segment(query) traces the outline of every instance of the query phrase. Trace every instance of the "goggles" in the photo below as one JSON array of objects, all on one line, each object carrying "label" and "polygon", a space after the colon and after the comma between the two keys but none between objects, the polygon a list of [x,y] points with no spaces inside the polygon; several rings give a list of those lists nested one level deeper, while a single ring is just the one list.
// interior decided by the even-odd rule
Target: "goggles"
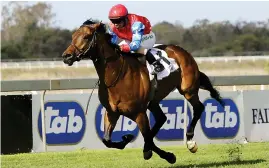
[{"label": "goggles", "polygon": [[125,18],[120,18],[118,19],[110,19],[110,21],[114,24],[119,24],[125,20]]}]

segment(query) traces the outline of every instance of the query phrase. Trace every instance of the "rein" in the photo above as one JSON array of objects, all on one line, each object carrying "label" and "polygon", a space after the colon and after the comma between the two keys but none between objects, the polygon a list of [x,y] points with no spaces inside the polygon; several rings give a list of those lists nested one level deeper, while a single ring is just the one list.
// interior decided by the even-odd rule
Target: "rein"
[{"label": "rein", "polygon": [[[97,37],[98,33],[99,32],[95,31],[92,36],[92,38],[88,45],[88,48],[84,49],[86,50],[80,49],[72,42],[71,44],[78,52],[77,58],[82,59],[82,56],[86,55],[91,49],[96,47],[97,43]],[[123,72],[123,68],[125,64],[125,60],[123,57],[123,61],[121,65],[120,70],[116,78],[112,83],[111,85],[106,85],[108,84],[104,81],[106,88],[110,88],[115,86],[120,78]],[[117,61],[122,56],[120,53],[120,56],[112,56],[104,59],[105,67],[107,64],[108,63],[113,61]],[[96,57],[94,61],[90,55],[90,59],[92,59],[92,61],[96,62],[100,60],[100,57]],[[92,28],[88,25],[84,25],[80,27],[82,27],[84,26]]]},{"label": "rein", "polygon": [[[125,63],[125,59],[123,59],[123,64],[122,62],[120,70],[116,78],[112,83],[112,84],[108,86],[105,81],[106,88],[114,87],[117,83],[123,71],[123,68]],[[119,57],[116,58],[119,59]],[[106,61],[105,63],[107,63]]]}]

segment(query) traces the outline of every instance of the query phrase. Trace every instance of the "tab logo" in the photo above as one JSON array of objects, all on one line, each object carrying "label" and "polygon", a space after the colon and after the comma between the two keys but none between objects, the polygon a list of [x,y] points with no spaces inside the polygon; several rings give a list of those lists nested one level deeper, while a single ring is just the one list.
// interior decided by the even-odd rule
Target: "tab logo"
[{"label": "tab logo", "polygon": [[[176,99],[178,100],[164,100],[160,102],[160,105],[167,118],[167,120],[162,127],[156,136],[157,139],[162,140],[183,140],[184,138],[184,100],[180,100]],[[187,110],[187,126],[189,126],[192,118],[191,111],[188,105]],[[151,127],[153,127],[155,123],[155,121],[154,117],[151,112],[150,115],[150,123]]]},{"label": "tab logo", "polygon": [[202,114],[200,121],[202,129],[205,134],[208,138],[216,139],[221,138],[231,138],[235,137],[239,130],[240,122],[239,112],[237,107],[233,100],[229,99],[222,99],[225,103],[224,109],[216,100],[212,99],[209,99],[204,102],[205,108],[204,112]]},{"label": "tab logo", "polygon": [[[122,141],[122,136],[127,134],[131,134],[135,136],[133,137],[137,137],[139,132],[139,129],[136,123],[128,118],[121,115],[118,120],[116,126],[113,131],[112,134],[111,140],[114,141]],[[96,130],[98,135],[100,139],[103,139],[104,133],[104,124],[105,108],[100,104],[97,109],[95,119]]]},{"label": "tab logo", "polygon": [[[45,105],[45,113],[46,135],[46,140],[48,145],[71,144],[75,144],[81,141],[84,135],[86,126],[86,122],[84,112],[82,108],[78,103],[74,102],[47,102]],[[41,111],[39,112],[38,123],[38,129],[40,137],[42,138],[42,130]]]}]

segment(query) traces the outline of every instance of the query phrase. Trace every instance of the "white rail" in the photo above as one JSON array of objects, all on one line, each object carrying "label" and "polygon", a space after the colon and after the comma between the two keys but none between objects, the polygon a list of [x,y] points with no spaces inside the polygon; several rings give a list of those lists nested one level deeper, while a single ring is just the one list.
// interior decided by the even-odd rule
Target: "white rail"
[{"label": "white rail", "polygon": [[[25,61],[23,62],[1,62],[1,68],[4,69],[10,69],[25,68],[29,69],[36,68],[54,68],[61,67],[63,68],[68,66],[61,61]],[[213,62],[211,63],[218,62],[223,62],[236,61],[240,62],[245,61],[251,61],[256,62],[254,61],[262,60],[269,61],[269,56],[221,56],[217,57],[195,57],[195,59],[198,63],[207,62]],[[76,67],[93,67],[93,64],[91,60],[82,60],[79,62],[75,62],[73,66]]]}]

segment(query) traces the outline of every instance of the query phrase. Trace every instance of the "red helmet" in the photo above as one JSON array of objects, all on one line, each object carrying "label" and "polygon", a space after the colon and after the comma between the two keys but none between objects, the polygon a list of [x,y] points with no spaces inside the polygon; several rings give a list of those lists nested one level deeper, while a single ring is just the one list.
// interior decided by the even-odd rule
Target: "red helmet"
[{"label": "red helmet", "polygon": [[116,4],[118,5],[115,5],[110,9],[109,14],[109,19],[117,19],[126,17],[128,15],[128,11],[126,7],[125,6],[121,4]]}]

